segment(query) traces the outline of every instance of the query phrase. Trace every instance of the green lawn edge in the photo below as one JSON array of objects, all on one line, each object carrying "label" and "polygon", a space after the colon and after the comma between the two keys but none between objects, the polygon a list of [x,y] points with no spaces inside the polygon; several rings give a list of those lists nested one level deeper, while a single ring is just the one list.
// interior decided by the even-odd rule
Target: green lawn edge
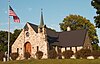
[{"label": "green lawn edge", "polygon": [[0,64],[100,64],[100,59],[90,59],[92,60],[88,59],[44,59],[38,60],[34,59],[31,59],[27,60],[20,60],[10,61],[4,62],[0,62]]}]

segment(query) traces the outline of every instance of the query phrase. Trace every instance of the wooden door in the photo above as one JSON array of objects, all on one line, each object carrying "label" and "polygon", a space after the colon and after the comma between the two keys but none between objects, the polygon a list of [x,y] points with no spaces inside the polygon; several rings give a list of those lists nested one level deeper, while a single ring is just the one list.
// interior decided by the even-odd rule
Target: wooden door
[{"label": "wooden door", "polygon": [[28,41],[25,45],[25,52],[29,52],[31,55],[31,45]]}]

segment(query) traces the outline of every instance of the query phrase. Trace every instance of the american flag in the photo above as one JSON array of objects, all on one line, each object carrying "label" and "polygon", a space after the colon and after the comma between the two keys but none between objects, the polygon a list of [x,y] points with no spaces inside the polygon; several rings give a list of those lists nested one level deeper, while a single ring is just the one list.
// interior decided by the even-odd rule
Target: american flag
[{"label": "american flag", "polygon": [[20,20],[19,18],[11,7],[10,5],[9,8],[9,16],[13,16],[14,22],[18,22],[19,24]]}]

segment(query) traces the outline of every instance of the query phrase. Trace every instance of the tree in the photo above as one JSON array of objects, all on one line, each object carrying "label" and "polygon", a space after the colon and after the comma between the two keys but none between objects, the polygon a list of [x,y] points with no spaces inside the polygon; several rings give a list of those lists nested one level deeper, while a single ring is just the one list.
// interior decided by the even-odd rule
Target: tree
[{"label": "tree", "polygon": [[83,17],[79,15],[68,15],[70,16],[66,16],[63,21],[64,22],[60,23],[60,26],[61,30],[66,31],[68,26],[72,27],[71,28],[71,30],[77,30],[84,29],[88,29],[88,33],[91,41],[92,41],[92,44],[98,44],[99,42],[98,38],[95,27],[91,22],[90,24],[90,21]]},{"label": "tree", "polygon": [[[4,51],[3,52],[7,51],[8,43],[8,32],[6,31],[0,31],[0,51]],[[13,33],[10,32],[10,44],[9,42],[10,45],[10,49],[12,45],[20,33],[21,31],[21,29],[17,29],[13,31],[15,32]]]},{"label": "tree", "polygon": [[12,46],[12,45],[21,32],[23,30],[21,29],[15,29],[13,34],[11,36],[11,41],[10,46]]},{"label": "tree", "polygon": [[0,31],[0,51],[4,51],[3,52],[7,51],[7,46],[8,42],[7,41],[8,37],[6,36],[8,36],[8,32],[6,31]]},{"label": "tree", "polygon": [[96,20],[94,20],[96,24],[96,27],[100,28],[100,0],[92,0],[91,3],[91,4],[97,11],[96,12],[97,16],[94,16],[94,19]]}]

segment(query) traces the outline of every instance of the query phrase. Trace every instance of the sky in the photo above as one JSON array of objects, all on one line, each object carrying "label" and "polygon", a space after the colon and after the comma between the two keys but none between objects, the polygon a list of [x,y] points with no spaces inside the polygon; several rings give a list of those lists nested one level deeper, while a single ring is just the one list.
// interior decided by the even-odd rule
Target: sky
[{"label": "sky", "polygon": [[[0,0],[0,30],[3,30],[8,31],[8,5],[9,5],[13,8],[17,15],[20,19],[21,20],[20,23],[17,23],[13,22],[13,18],[11,16],[10,19],[10,31],[12,32],[16,29],[22,29],[26,23],[27,22],[33,23],[34,24],[39,25],[40,19],[41,7],[43,10],[44,22],[47,26],[56,30],[56,31],[60,31],[60,28],[59,23],[61,23],[65,17],[70,15],[71,14],[81,15],[82,16],[91,21],[91,24],[92,22],[95,26],[94,21],[93,17],[96,15],[96,9],[94,9],[91,5],[91,0],[10,0],[10,3],[8,3],[8,0]],[[100,29],[97,29],[97,33],[100,41]],[[100,43],[99,44],[100,46]]]}]

